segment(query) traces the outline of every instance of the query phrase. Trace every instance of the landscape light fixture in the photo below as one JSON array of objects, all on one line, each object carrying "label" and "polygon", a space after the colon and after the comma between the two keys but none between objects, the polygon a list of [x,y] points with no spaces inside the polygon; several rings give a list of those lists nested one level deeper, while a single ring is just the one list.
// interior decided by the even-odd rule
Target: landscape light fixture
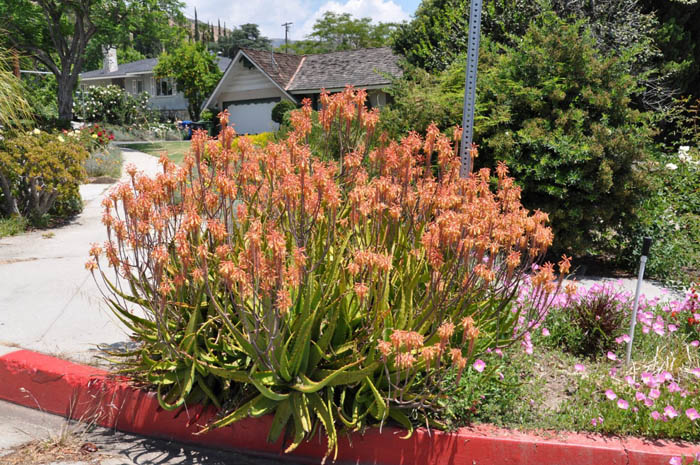
[{"label": "landscape light fixture", "polygon": [[626,364],[630,364],[632,346],[634,337],[640,293],[646,264],[652,242],[651,237],[644,237],[641,256],[636,289],[629,333],[629,339],[627,344],[626,359]]}]

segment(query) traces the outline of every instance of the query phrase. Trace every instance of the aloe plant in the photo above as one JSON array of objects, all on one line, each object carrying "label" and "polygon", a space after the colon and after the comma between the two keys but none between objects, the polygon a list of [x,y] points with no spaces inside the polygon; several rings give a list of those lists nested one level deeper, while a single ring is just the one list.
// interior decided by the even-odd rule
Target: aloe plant
[{"label": "aloe plant", "polygon": [[[411,431],[416,423],[441,426],[436,418],[445,402],[445,375],[485,369],[474,361],[488,349],[510,345],[539,320],[559,288],[552,264],[543,265],[533,276],[533,292],[526,307],[511,305],[523,275],[551,244],[552,236],[542,212],[532,214],[520,206],[519,191],[503,165],[497,170],[497,192],[491,191],[488,169],[461,180],[453,142],[433,128],[424,140],[414,133],[399,142],[376,139],[374,130],[379,114],[364,107],[365,93],[350,88],[336,96],[322,95],[323,110],[313,116],[309,103],[290,115],[294,129],[285,140],[259,149],[242,137],[235,146],[226,111],[220,115],[223,130],[216,141],[195,133],[191,151],[180,168],[162,157],[163,173],[152,179],[130,170],[131,183],[119,186],[106,198],[104,220],[109,238],[104,247],[94,245],[88,265],[105,284],[111,306],[141,344],[138,350],[125,355],[124,370],[156,387],[162,408],[177,409],[196,403],[213,403],[223,411],[206,429],[226,426],[249,416],[274,415],[269,441],[277,441],[284,432],[289,452],[321,427],[328,437],[328,453],[337,452],[338,430],[352,431],[392,421]],[[485,377],[495,368],[486,366]]]}]

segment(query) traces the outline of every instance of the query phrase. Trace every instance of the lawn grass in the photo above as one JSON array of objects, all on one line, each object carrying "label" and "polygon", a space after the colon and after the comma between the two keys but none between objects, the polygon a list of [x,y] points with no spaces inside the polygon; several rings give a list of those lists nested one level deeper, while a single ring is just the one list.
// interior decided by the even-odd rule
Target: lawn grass
[{"label": "lawn grass", "polygon": [[0,238],[14,235],[19,234],[25,231],[28,225],[27,219],[19,216],[15,216],[7,218],[0,218]]},{"label": "lawn grass", "polygon": [[189,150],[191,145],[190,141],[161,141],[157,142],[130,144],[124,148],[126,148],[143,152],[158,157],[164,152],[175,164],[180,164]]}]

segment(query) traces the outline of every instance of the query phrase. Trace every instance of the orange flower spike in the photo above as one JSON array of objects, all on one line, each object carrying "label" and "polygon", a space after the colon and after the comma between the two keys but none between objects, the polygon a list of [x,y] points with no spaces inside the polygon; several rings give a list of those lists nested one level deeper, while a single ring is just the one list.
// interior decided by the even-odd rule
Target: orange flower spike
[{"label": "orange flower spike", "polygon": [[404,339],[404,331],[400,330],[396,330],[391,334],[390,338],[392,345],[393,343],[394,348],[397,353],[400,352],[401,346],[403,345]]},{"label": "orange flower spike", "polygon": [[93,272],[98,268],[98,264],[97,263],[94,259],[89,259],[85,264],[85,269],[91,272]]},{"label": "orange flower spike", "polygon": [[90,256],[96,259],[102,254],[103,250],[98,243],[92,243],[91,246],[89,253]]},{"label": "orange flower spike", "polygon": [[416,360],[413,354],[409,353],[397,353],[396,356],[396,363],[397,367],[401,370],[408,370],[412,368],[415,364]]},{"label": "orange flower spike", "polygon": [[460,142],[462,137],[462,129],[458,124],[454,129],[452,133],[452,140],[455,142]]},{"label": "orange flower spike", "polygon": [[228,259],[231,255],[232,251],[232,248],[227,244],[223,244],[216,247],[215,252],[217,259],[222,260]]},{"label": "orange flower spike", "polygon": [[439,357],[440,351],[439,347],[432,345],[434,346],[423,347],[421,350],[421,354],[426,364],[426,371],[430,371],[432,362]]},{"label": "orange flower spike", "polygon": [[466,343],[467,334],[473,327],[474,329],[474,319],[470,316],[466,316],[468,317],[463,318],[461,322],[462,330],[463,328],[463,333],[462,344]]},{"label": "orange flower spike", "polygon": [[392,353],[392,344],[387,341],[382,340],[378,342],[377,346],[378,350],[382,356],[384,362],[385,364],[388,358]]},{"label": "orange flower spike", "polygon": [[503,162],[502,161],[498,161],[496,172],[499,179],[499,180],[503,180],[507,178],[506,177],[508,173],[508,169],[507,165]]},{"label": "orange flower spike", "polygon": [[456,366],[458,370],[457,378],[456,379],[456,383],[459,383],[463,371],[466,366],[467,359],[463,357],[461,351],[458,349],[451,349],[450,354],[452,360],[453,366]]},{"label": "orange flower spike", "polygon": [[277,295],[277,307],[281,315],[283,316],[287,315],[292,304],[291,298],[288,290],[283,288],[278,290]]},{"label": "orange flower spike", "polygon": [[565,275],[569,273],[571,266],[571,257],[567,257],[564,253],[564,255],[562,255],[562,259],[558,264],[560,272],[561,275]]},{"label": "orange flower spike", "polygon": [[369,290],[368,286],[364,283],[356,283],[354,287],[354,291],[355,293],[358,297],[361,302],[364,301],[369,291]]},{"label": "orange flower spike", "polygon": [[202,284],[204,281],[204,275],[205,275],[204,271],[200,268],[196,268],[192,270],[191,275],[190,275],[193,282],[198,284]]},{"label": "orange flower spike", "polygon": [[462,354],[460,349],[454,348],[450,350],[449,355],[453,364],[456,366],[458,366],[463,358]]},{"label": "orange flower spike", "polygon": [[169,256],[167,250],[163,245],[159,245],[154,248],[151,252],[151,257],[159,266],[163,266],[169,261]]},{"label": "orange flower spike", "polygon": [[168,278],[164,278],[158,287],[158,291],[160,295],[164,298],[169,294],[171,289],[172,283]]},{"label": "orange flower spike", "polygon": [[440,325],[437,331],[439,337],[442,345],[446,345],[453,334],[455,327],[453,323],[449,322],[445,322]]}]

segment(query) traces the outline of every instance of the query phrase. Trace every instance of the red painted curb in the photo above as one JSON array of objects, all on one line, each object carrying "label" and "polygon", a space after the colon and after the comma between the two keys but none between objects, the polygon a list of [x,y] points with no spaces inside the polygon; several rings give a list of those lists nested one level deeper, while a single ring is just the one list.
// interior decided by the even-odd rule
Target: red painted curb
[{"label": "red painted curb", "polygon": [[[154,394],[130,386],[127,381],[109,377],[107,372],[96,368],[80,365],[30,351],[20,350],[0,357],[0,399],[76,419],[92,420],[102,426],[147,436],[171,439],[205,446],[232,449],[267,455],[282,455],[282,443],[269,444],[266,439],[271,417],[249,418],[228,427],[197,436],[200,427],[215,415],[214,410],[195,407],[177,414],[160,409]],[[667,465],[671,457],[691,454],[700,450],[699,444],[664,441],[646,441],[634,438],[625,439],[570,433],[549,433],[547,437],[498,428],[487,425],[461,429],[454,433],[418,429],[410,439],[399,439],[403,432],[397,428],[371,429],[363,434],[357,433],[339,439],[338,463],[390,465],[424,464],[457,465]],[[319,462],[327,448],[323,442],[315,439],[302,445],[293,453],[294,457]]]}]

